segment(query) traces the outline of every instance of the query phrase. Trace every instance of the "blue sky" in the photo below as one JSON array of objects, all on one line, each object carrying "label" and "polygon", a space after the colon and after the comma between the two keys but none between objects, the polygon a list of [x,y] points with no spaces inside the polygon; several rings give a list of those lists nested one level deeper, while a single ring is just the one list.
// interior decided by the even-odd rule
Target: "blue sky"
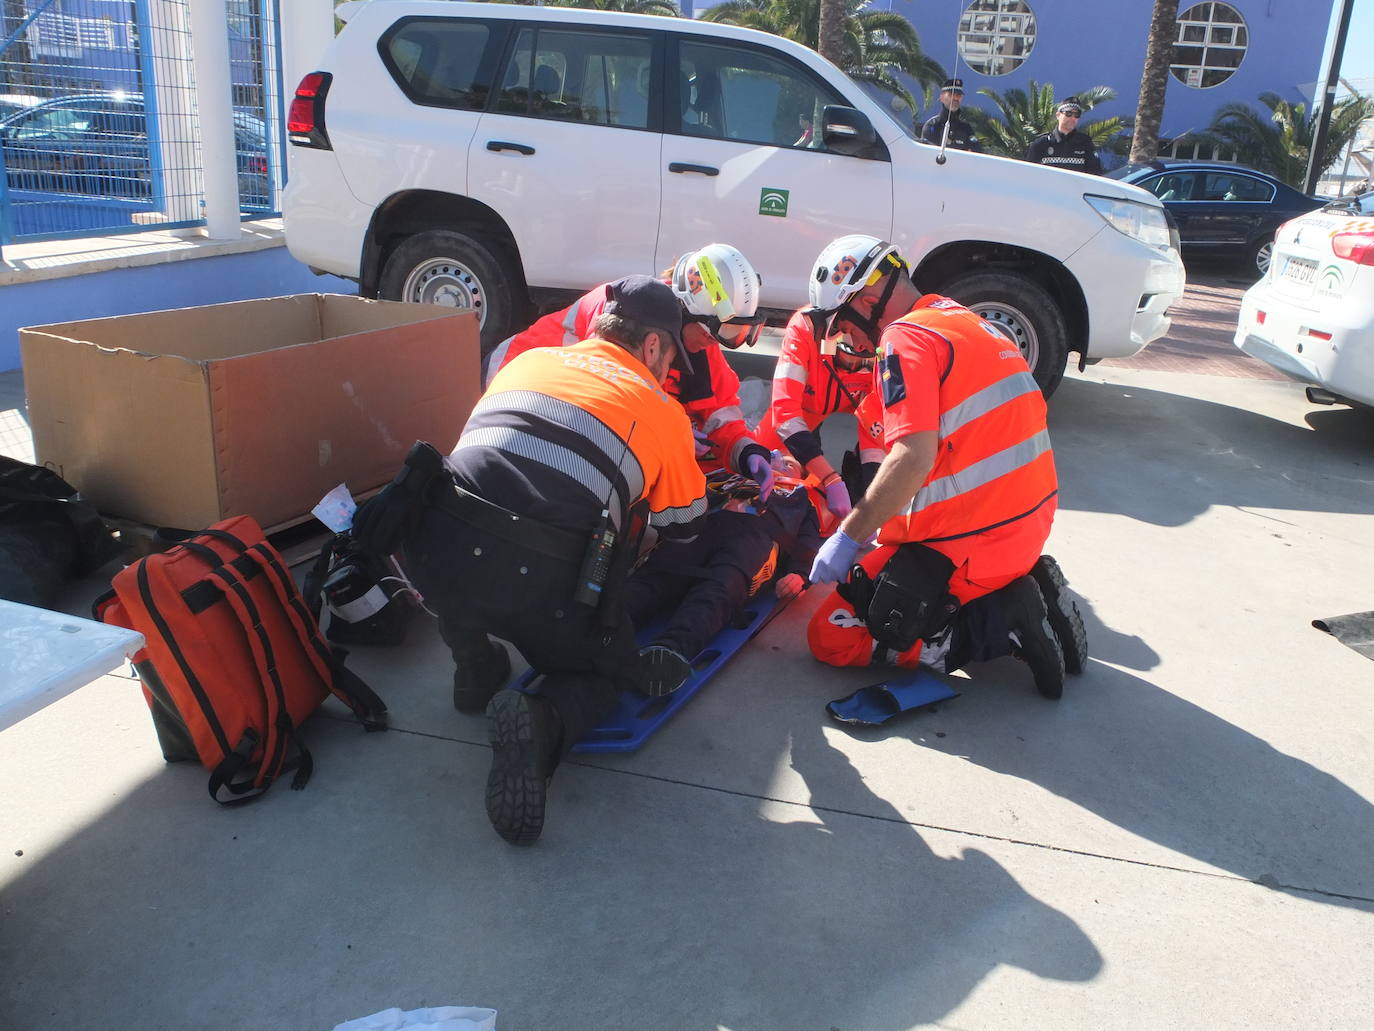
[{"label": "blue sky", "polygon": [[[1351,20],[1341,67],[1342,76],[1366,93],[1374,91],[1374,44],[1374,8],[1374,0],[1354,0]],[[1328,35],[1328,49],[1333,41],[1335,28],[1335,10],[1332,11],[1331,30]]]}]

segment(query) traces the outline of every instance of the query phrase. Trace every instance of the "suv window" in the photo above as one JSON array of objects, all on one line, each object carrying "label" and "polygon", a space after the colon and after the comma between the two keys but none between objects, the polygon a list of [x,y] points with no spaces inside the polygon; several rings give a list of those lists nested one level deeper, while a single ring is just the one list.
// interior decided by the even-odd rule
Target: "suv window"
[{"label": "suv window", "polygon": [[649,127],[652,41],[645,35],[524,28],[518,33],[493,110],[503,113],[639,129]]},{"label": "suv window", "polygon": [[843,98],[799,66],[752,49],[682,41],[679,52],[681,130],[683,134],[790,148],[817,149],[823,145],[814,130],[826,105],[847,103]]},{"label": "suv window", "polygon": [[421,104],[476,110],[484,109],[490,88],[492,60],[483,61],[491,35],[491,26],[481,22],[450,19],[405,19],[384,34],[378,45],[385,66],[410,99]]}]

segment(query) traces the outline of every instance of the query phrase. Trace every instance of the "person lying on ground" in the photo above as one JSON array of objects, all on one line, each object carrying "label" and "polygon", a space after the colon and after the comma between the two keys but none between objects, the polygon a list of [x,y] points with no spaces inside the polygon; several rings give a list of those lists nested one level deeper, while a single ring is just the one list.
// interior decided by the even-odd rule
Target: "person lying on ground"
[{"label": "person lying on ground", "polygon": [[625,585],[624,608],[637,627],[643,627],[667,613],[666,621],[642,653],[652,693],[665,693],[687,681],[693,660],[736,618],[751,597],[770,587],[781,600],[800,595],[820,544],[818,517],[811,490],[799,477],[801,469],[792,459],[777,455],[774,462],[778,472],[774,489],[765,503],[759,500],[757,486],[739,476],[708,476],[708,498],[713,506],[696,541],[660,544]]}]

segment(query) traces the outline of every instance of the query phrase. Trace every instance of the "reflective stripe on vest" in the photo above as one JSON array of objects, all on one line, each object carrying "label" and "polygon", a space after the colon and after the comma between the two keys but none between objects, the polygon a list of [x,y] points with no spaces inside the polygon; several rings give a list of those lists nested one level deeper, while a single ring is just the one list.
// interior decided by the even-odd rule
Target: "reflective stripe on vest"
[{"label": "reflective stripe on vest", "polygon": [[704,424],[704,431],[709,434],[730,422],[743,420],[743,412],[739,406],[730,405],[718,408],[709,415]]},{"label": "reflective stripe on vest", "polygon": [[941,415],[939,433],[941,440],[950,437],[958,430],[973,420],[1018,397],[1038,391],[1040,388],[1028,370],[1001,379],[978,391]]},{"label": "reflective stripe on vest", "polygon": [[[923,306],[901,320],[912,327],[901,336],[939,337],[949,345],[951,358],[939,383],[938,449],[929,477],[904,508],[886,524],[879,540],[946,540],[974,534],[1024,517],[1057,492],[1050,436],[1046,428],[1044,400],[1029,368],[1016,352],[1007,353],[1008,344],[967,309],[945,300]],[[907,346],[893,340],[894,349]]]},{"label": "reflective stripe on vest", "polygon": [[959,471],[931,481],[921,488],[903,512],[904,515],[914,515],[930,506],[971,492],[1027,465],[1052,448],[1048,432],[1043,430],[1031,437],[970,465]]},{"label": "reflective stripe on vest", "polygon": [[610,480],[596,465],[563,445],[550,442],[514,426],[481,426],[482,417],[489,414],[528,413],[571,431],[606,456],[608,465],[617,466],[624,481],[627,502],[632,504],[643,496],[645,488],[643,469],[636,455],[616,433],[588,412],[570,403],[534,391],[510,390],[484,396],[475,407],[469,422],[470,428],[463,433],[455,450],[471,447],[490,447],[537,462],[573,478],[585,486],[599,499],[611,498],[613,523],[619,528],[623,518],[622,506]]},{"label": "reflective stripe on vest", "polygon": [[707,509],[707,499],[703,496],[687,506],[668,507],[658,512],[651,512],[649,518],[650,526],[659,527],[688,523],[704,514]]}]

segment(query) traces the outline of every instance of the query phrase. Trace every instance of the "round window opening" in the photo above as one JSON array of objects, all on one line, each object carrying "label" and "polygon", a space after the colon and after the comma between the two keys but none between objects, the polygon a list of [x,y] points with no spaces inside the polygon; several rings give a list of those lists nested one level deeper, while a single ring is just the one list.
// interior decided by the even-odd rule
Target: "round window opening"
[{"label": "round window opening", "polygon": [[1177,80],[1192,88],[1210,88],[1225,82],[1240,67],[1248,47],[1248,29],[1242,16],[1231,4],[1213,1],[1192,5],[1177,16],[1177,35],[1172,54],[1171,71]]},{"label": "round window opening", "polygon": [[960,57],[973,71],[989,76],[1006,75],[1018,68],[1029,56],[1034,46],[1036,34],[1035,16],[1026,0],[975,0],[965,10],[960,20],[957,41]]}]

